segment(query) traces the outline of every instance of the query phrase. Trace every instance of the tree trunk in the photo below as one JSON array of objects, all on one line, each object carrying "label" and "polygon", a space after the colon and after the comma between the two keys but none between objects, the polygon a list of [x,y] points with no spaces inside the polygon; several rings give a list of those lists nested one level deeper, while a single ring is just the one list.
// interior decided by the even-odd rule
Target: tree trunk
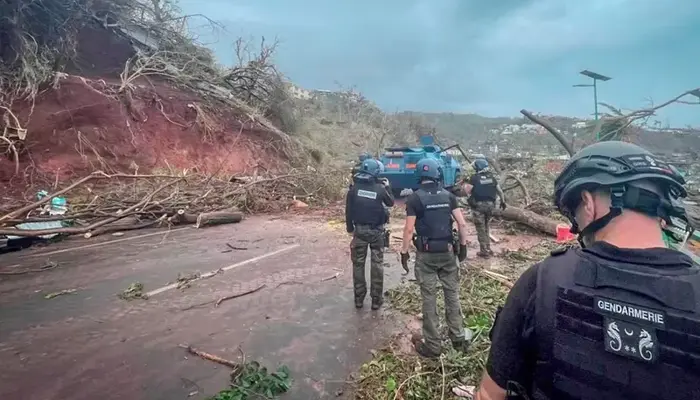
[{"label": "tree trunk", "polygon": [[505,220],[517,222],[523,224],[552,236],[557,236],[557,225],[561,225],[561,222],[552,219],[538,214],[531,211],[512,206],[508,206],[504,211],[499,208],[494,209],[493,216]]},{"label": "tree trunk", "polygon": [[200,213],[198,217],[194,228],[200,228],[206,226],[241,222],[243,219],[243,213],[236,211],[216,211],[216,212]]}]

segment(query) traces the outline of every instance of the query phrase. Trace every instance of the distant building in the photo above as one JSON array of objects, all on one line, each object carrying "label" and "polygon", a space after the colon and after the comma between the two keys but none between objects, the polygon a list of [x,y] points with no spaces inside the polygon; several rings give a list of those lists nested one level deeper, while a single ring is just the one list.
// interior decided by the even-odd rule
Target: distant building
[{"label": "distant building", "polygon": [[291,97],[299,99],[306,100],[311,99],[312,96],[310,91],[307,90],[299,87],[295,85],[291,84],[288,89],[288,91]]}]

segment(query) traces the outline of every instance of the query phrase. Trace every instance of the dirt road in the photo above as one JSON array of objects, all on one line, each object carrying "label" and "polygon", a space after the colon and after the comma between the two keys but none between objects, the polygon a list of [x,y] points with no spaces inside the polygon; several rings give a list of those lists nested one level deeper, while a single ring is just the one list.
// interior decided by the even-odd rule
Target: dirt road
[{"label": "dirt road", "polygon": [[[227,386],[229,369],[187,354],[179,345],[187,344],[232,360],[242,355],[273,367],[282,362],[291,368],[295,382],[292,390],[285,398],[304,399],[334,398],[343,388],[349,374],[370,357],[370,350],[387,342],[391,334],[406,328],[387,311],[371,312],[368,298],[365,309],[358,311],[353,306],[348,240],[341,225],[301,216],[283,218],[266,216],[250,218],[239,224],[199,230],[187,227],[169,231],[133,232],[121,237],[106,236],[87,241],[78,240],[0,256],[2,271],[13,271],[39,267],[49,261],[59,263],[51,271],[0,278],[0,398],[17,399],[201,399]],[[396,255],[386,254],[385,289],[394,286],[403,279]],[[122,301],[116,295],[134,282],[141,282],[151,297],[147,300]],[[194,282],[187,289],[176,288],[178,276],[223,270],[209,278]],[[213,300],[264,286],[261,291],[214,306]],[[74,288],[74,293],[46,299],[44,295]],[[399,236],[400,226],[397,220],[394,233]],[[508,248],[524,244],[514,240]]]}]

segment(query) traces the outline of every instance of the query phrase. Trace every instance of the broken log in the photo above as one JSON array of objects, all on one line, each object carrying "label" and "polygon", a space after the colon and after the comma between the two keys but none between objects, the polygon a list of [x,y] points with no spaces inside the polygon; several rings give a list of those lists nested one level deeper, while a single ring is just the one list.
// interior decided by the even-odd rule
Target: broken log
[{"label": "broken log", "polygon": [[493,216],[499,218],[523,224],[552,236],[557,236],[557,225],[561,224],[561,222],[518,207],[508,206],[504,211],[499,208],[493,209]]},{"label": "broken log", "polygon": [[208,212],[199,214],[196,221],[195,228],[200,228],[206,226],[210,226],[222,224],[235,223],[241,222],[243,219],[243,213],[238,211],[217,211],[213,212]]},{"label": "broken log", "polygon": [[172,216],[168,218],[168,222],[175,224],[193,224],[197,223],[198,215],[186,212],[186,210],[182,209],[178,209],[176,213]]}]

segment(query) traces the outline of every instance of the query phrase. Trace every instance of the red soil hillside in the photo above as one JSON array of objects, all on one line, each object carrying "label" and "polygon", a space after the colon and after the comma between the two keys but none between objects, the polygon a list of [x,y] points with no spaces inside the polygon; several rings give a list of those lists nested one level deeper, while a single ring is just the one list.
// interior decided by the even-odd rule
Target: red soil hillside
[{"label": "red soil hillside", "polygon": [[14,109],[23,127],[27,129],[27,136],[20,150],[19,173],[15,174],[16,166],[13,156],[0,157],[0,193],[23,191],[34,185],[43,186],[85,175],[95,170],[146,173],[155,169],[187,169],[201,172],[252,173],[258,168],[274,168],[279,157],[269,144],[273,136],[251,124],[249,116],[239,116],[231,108],[215,107],[195,94],[178,89],[166,82],[141,80],[135,84],[128,110],[123,97],[110,94],[110,88],[119,84],[118,74],[134,51],[127,42],[105,30],[94,28],[81,32],[78,55],[65,74],[59,74],[54,84],[39,94],[34,104]]}]

